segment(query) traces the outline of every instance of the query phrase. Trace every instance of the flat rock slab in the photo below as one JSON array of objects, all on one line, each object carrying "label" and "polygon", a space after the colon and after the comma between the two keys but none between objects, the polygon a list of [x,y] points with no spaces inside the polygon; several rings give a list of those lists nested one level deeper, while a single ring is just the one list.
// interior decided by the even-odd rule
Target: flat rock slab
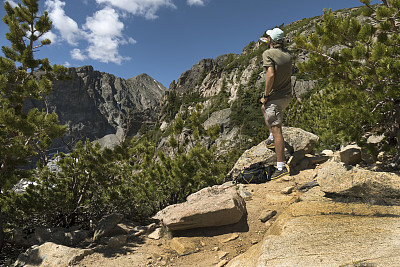
[{"label": "flat rock slab", "polygon": [[358,263],[362,266],[397,266],[400,259],[399,251],[400,247],[400,206],[388,206],[372,205],[361,203],[340,203],[323,199],[322,195],[311,201],[303,201],[293,204],[282,214],[278,217],[276,222],[269,228],[263,242],[252,247],[246,252],[229,261],[228,267],[298,266],[317,266],[321,267],[342,266],[354,266]]},{"label": "flat rock slab", "polygon": [[246,208],[244,199],[239,194],[234,186],[221,185],[205,188],[189,196],[186,202],[169,206],[156,214],[153,218],[159,220],[171,230],[181,230],[205,227],[218,226],[233,224],[239,222],[242,217],[246,212]]},{"label": "flat rock slab", "polygon": [[14,266],[23,266],[28,267],[32,266],[39,267],[37,266],[46,267],[55,266],[59,267],[70,266],[83,259],[84,257],[93,253],[93,251],[89,249],[82,249],[72,248],[65,246],[56,244],[51,242],[47,242],[39,246],[34,246],[19,256]]},{"label": "flat rock slab", "polygon": [[284,223],[281,228],[282,230],[279,235],[269,235],[265,240],[261,249],[262,253],[256,266],[353,266],[354,263],[359,262],[375,264],[371,266],[395,266],[399,263],[400,257],[399,253],[400,247],[400,218],[395,218],[359,217],[347,215],[343,216],[339,215],[320,215],[311,217],[307,216],[295,218]]}]

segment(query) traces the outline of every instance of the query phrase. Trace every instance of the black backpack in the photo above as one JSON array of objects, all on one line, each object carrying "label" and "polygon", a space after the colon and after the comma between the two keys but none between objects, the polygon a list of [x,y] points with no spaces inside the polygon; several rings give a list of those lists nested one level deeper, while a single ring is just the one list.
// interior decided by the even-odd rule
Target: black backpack
[{"label": "black backpack", "polygon": [[275,170],[275,167],[272,165],[266,166],[261,162],[257,162],[259,163],[254,163],[252,164],[248,167],[242,170],[239,174],[234,180],[234,184],[241,183],[246,183],[244,184],[254,183],[258,184],[260,183],[264,183],[271,180],[271,176]]}]

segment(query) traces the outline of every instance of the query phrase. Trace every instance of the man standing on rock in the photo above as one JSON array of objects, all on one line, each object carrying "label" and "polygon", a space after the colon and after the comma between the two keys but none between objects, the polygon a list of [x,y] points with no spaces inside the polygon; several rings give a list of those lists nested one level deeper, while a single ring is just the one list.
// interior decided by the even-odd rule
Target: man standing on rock
[{"label": "man standing on rock", "polygon": [[263,65],[266,70],[265,91],[263,96],[261,99],[263,115],[264,115],[265,122],[270,132],[270,137],[266,143],[267,148],[275,148],[277,160],[277,169],[271,177],[272,180],[280,178],[284,176],[288,176],[289,172],[285,165],[285,159],[284,150],[285,144],[282,133],[282,112],[290,103],[292,95],[291,81],[292,67],[292,58],[289,52],[284,47],[284,32],[278,28],[273,28],[275,29],[266,31],[267,37],[261,37],[260,41],[267,43],[269,49],[266,50],[263,54]]}]

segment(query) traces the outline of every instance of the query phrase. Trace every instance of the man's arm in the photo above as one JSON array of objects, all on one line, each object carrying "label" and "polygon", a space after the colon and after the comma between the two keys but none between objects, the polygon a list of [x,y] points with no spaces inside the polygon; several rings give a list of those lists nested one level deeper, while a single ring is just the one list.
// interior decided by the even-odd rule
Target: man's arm
[{"label": "man's arm", "polygon": [[[275,71],[273,66],[271,66],[267,68],[266,78],[265,83],[265,90],[264,95],[267,96],[268,96],[272,89],[274,82],[275,75]],[[262,98],[261,101],[264,105],[267,101],[267,98]]]}]

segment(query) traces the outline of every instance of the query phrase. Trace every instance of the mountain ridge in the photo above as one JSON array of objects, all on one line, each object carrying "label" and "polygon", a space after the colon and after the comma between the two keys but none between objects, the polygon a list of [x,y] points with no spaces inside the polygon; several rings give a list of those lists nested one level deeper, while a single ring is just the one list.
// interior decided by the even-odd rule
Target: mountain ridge
[{"label": "mountain ridge", "polygon": [[[53,82],[53,91],[41,101],[36,101],[28,100],[25,106],[26,109],[35,108],[42,109],[44,108],[57,113],[61,124],[68,125],[69,129],[64,141],[56,140],[53,142],[52,149],[64,152],[68,150],[65,143],[73,145],[78,141],[88,139],[92,141],[103,137],[110,134],[116,134],[118,128],[129,128],[130,134],[134,135],[138,132],[143,122],[149,120],[148,116],[154,119],[159,108],[159,101],[167,90],[162,84],[146,74],[141,74],[126,80],[104,72],[97,71],[91,66],[82,66],[84,67],[69,68],[66,75],[72,78]],[[128,124],[128,114],[136,114],[136,124],[132,126]],[[148,115],[139,115],[145,113]]]}]

